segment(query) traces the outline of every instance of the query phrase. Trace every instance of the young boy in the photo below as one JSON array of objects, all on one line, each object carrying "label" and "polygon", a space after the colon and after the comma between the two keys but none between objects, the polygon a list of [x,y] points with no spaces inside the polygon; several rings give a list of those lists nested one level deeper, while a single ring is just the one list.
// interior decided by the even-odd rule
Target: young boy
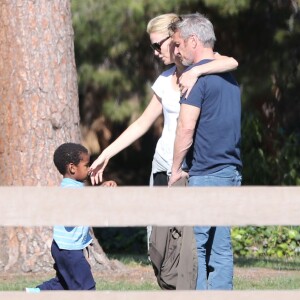
[{"label": "young boy", "polygon": [[[53,231],[53,239],[51,249],[51,253],[55,263],[54,268],[56,271],[56,277],[49,280],[34,288],[26,288],[26,292],[39,292],[42,290],[95,290],[95,283],[90,266],[84,255],[83,250],[92,242],[92,238],[89,233],[89,226],[66,227],[64,226],[54,226]],[[79,188],[83,187],[89,173],[89,165],[90,157],[87,149],[83,145],[72,143],[66,143],[59,146],[54,153],[54,164],[58,170],[63,176],[61,187],[66,187]],[[108,181],[101,184],[105,186],[116,186],[115,181]]]}]

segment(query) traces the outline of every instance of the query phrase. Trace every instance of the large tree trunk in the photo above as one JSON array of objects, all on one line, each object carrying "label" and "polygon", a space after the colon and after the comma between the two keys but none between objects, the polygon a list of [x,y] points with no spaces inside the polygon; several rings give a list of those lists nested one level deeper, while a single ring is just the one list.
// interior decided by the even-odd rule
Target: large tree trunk
[{"label": "large tree trunk", "polygon": [[[74,56],[73,33],[69,0],[2,0],[0,4],[0,149],[0,185],[20,185],[49,186],[58,185],[61,178],[53,163],[53,153],[57,146],[67,141],[80,142],[79,115],[76,68]],[[0,271],[46,271],[52,269],[52,260],[50,252],[50,246],[52,238],[51,228],[2,228],[0,230]],[[109,267],[109,261],[98,244],[101,265]],[[96,258],[93,263],[97,264]]]}]

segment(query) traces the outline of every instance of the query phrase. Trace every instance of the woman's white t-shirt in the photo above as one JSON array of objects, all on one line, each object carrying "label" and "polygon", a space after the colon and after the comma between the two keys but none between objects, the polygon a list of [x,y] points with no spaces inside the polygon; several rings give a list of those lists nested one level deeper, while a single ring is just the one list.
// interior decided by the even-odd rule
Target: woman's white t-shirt
[{"label": "woman's white t-shirt", "polygon": [[164,123],[162,134],[157,143],[153,160],[152,165],[152,174],[159,172],[166,172],[170,175],[173,159],[173,154],[175,137],[176,133],[177,121],[179,115],[180,107],[179,100],[180,102],[180,94],[179,90],[175,90],[172,84],[172,76],[176,70],[176,66],[175,66],[163,72],[157,79],[153,85],[152,88],[156,95],[160,98],[162,105],[163,109]]}]

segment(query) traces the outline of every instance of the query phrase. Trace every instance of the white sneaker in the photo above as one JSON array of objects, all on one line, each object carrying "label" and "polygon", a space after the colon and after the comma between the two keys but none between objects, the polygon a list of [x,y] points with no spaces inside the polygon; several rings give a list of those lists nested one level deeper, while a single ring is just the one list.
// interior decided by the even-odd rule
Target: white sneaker
[{"label": "white sneaker", "polygon": [[25,289],[27,293],[39,293],[41,291],[40,288],[27,288]]}]

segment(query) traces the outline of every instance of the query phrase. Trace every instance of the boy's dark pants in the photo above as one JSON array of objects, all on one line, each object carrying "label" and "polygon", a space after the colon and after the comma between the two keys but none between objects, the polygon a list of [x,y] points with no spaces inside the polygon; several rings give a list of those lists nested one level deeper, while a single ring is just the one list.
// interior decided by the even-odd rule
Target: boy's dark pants
[{"label": "boy's dark pants", "polygon": [[84,255],[82,250],[62,250],[58,248],[57,244],[53,240],[51,248],[51,253],[55,261],[54,268],[56,271],[56,277],[49,280],[36,287],[42,290],[95,290],[95,282],[91,272],[91,268]]}]

